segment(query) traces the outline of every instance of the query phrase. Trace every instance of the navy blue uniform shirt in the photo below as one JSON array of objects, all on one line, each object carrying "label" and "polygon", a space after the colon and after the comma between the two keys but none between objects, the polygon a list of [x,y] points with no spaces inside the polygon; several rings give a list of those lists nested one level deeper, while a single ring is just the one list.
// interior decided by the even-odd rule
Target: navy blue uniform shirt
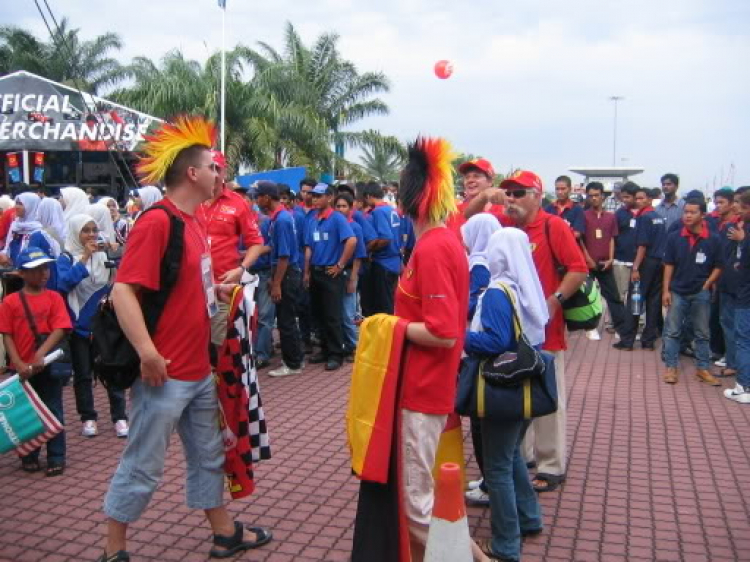
[{"label": "navy blue uniform shirt", "polygon": [[707,226],[703,225],[701,233],[696,236],[683,227],[679,232],[674,232],[668,235],[665,249],[664,264],[675,266],[670,287],[671,291],[684,296],[698,294],[714,268],[721,267],[723,262],[719,238],[708,230]]},{"label": "navy blue uniform shirt", "polygon": [[745,239],[739,244],[739,248],[735,255],[734,267],[738,272],[737,308],[750,308],[750,223],[744,226],[745,232]]},{"label": "navy blue uniform shirt", "polygon": [[586,228],[584,210],[578,205],[570,201],[561,209],[554,203],[544,208],[545,211],[549,213],[560,217],[576,232],[584,235]]},{"label": "navy blue uniform shirt", "polygon": [[634,261],[637,247],[636,244],[636,216],[624,206],[615,211],[615,217],[617,221],[619,233],[615,240],[615,250],[614,259],[626,263],[631,263]]},{"label": "navy blue uniform shirt", "polygon": [[734,296],[738,293],[740,278],[739,271],[735,266],[738,262],[738,254],[741,254],[740,244],[737,242],[728,238],[728,234],[730,230],[740,228],[738,222],[727,222],[722,225],[718,234],[720,242],[722,254],[722,260],[724,265],[722,273],[719,279],[719,290]]},{"label": "navy blue uniform shirt", "polygon": [[646,253],[646,257],[655,258],[660,260],[663,258],[666,241],[665,219],[655,212],[650,206],[642,211],[636,219],[636,246],[644,246],[647,248]]}]

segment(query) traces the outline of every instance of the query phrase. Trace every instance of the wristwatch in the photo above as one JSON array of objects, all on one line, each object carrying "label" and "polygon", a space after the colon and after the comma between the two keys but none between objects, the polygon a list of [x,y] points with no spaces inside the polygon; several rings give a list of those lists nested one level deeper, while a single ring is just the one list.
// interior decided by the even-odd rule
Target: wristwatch
[{"label": "wristwatch", "polygon": [[554,293],[554,297],[558,300],[560,304],[563,304],[565,300],[565,298],[562,292],[559,291]]}]

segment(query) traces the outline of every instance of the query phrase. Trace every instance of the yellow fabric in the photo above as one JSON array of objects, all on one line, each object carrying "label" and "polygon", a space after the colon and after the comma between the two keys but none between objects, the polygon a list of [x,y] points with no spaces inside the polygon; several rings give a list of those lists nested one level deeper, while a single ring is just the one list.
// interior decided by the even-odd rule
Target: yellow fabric
[{"label": "yellow fabric", "polygon": [[394,330],[400,318],[383,314],[377,314],[366,319],[361,325],[351,383],[349,404],[346,416],[348,440],[352,459],[352,468],[356,474],[361,475],[380,404],[379,400],[390,361]]},{"label": "yellow fabric", "polygon": [[530,379],[525,379],[523,386],[523,405],[524,419],[530,420],[532,416],[531,393],[531,383]]}]

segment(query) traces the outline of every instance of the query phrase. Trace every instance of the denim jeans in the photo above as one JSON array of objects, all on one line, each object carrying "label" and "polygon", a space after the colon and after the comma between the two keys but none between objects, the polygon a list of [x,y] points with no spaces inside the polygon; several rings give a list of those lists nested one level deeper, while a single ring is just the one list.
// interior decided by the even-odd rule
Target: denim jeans
[{"label": "denim jeans", "polygon": [[[63,426],[65,425],[63,407],[63,380],[59,378],[50,375],[50,369],[47,368],[29,379],[29,383],[39,396],[42,401]],[[66,450],[65,431],[63,430],[52,439],[46,443],[47,457],[47,463],[54,463],[61,464],[65,462]],[[28,457],[34,459],[39,459],[40,449],[38,448],[30,453]]]},{"label": "denim jeans", "polygon": [[735,312],[736,355],[737,367],[738,372],[737,377],[737,383],[745,387],[750,387],[750,308],[737,308]]},{"label": "denim jeans", "polygon": [[679,361],[680,342],[686,324],[685,320],[690,318],[694,335],[694,347],[697,369],[710,369],[709,323],[711,303],[711,293],[707,290],[703,290],[698,293],[691,295],[682,295],[672,292],[672,303],[668,310],[663,332],[664,345],[663,358],[667,367],[672,368],[678,367]]},{"label": "denim jeans", "polygon": [[526,464],[521,454],[520,445],[529,426],[529,421],[520,421],[512,423],[481,420],[481,426],[484,460],[484,475],[490,499],[492,540],[491,545],[493,553],[514,560],[521,560],[521,532],[540,530],[543,526],[541,510],[536,493],[532,486]]},{"label": "denim jeans", "polygon": [[166,453],[173,431],[177,430],[185,452],[187,474],[186,491],[187,507],[194,509],[212,509],[223,505],[224,475],[224,446],[219,426],[218,400],[214,378],[209,375],[198,381],[181,381],[169,378],[163,386],[154,387],[143,384],[138,378],[131,389],[131,422],[128,442],[105,498],[104,509],[107,516],[122,523],[130,523],[137,520],[146,508],[163,475]]},{"label": "denim jeans", "polygon": [[737,369],[736,350],[735,319],[736,296],[725,292],[721,292],[720,297],[720,320],[722,329],[724,333],[726,368],[733,369]]},{"label": "denim jeans", "polygon": [[258,316],[257,335],[255,345],[256,358],[259,360],[269,360],[272,354],[273,338],[272,332],[274,324],[275,314],[275,306],[270,296],[270,289],[269,284],[271,277],[271,268],[262,270],[256,272],[259,277],[259,283],[257,293]]},{"label": "denim jeans", "polygon": [[[358,340],[358,331],[354,321],[357,313],[357,290],[353,293],[348,293],[345,287],[343,306],[343,320],[344,342],[344,347],[347,352],[352,351],[356,348]],[[347,269],[344,273],[347,287],[351,276],[351,271]]]}]

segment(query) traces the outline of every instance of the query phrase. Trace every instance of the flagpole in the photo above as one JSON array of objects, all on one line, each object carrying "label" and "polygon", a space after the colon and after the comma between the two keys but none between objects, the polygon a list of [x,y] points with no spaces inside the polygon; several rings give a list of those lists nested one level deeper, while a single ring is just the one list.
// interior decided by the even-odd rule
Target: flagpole
[{"label": "flagpole", "polygon": [[221,152],[225,153],[225,113],[226,91],[226,58],[225,37],[226,25],[225,27],[226,4],[224,3],[222,7],[222,37],[221,60],[221,114],[220,118]]}]

